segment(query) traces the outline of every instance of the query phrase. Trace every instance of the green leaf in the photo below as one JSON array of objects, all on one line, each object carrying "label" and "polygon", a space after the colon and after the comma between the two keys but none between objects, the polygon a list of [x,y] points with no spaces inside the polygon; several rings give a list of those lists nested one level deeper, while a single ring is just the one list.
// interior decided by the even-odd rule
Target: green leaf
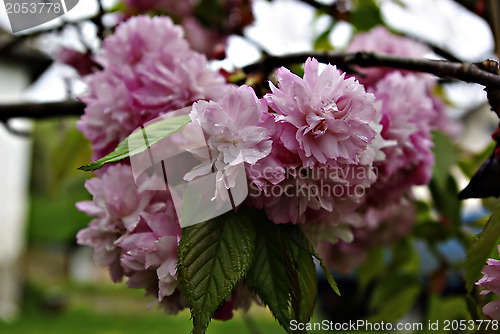
[{"label": "green leaf", "polygon": [[465,296],[465,300],[467,307],[468,313],[469,313],[472,319],[481,319],[481,313],[476,301],[471,295],[472,294],[468,294]]},{"label": "green leaf", "polygon": [[379,6],[375,0],[364,0],[362,1],[357,1],[357,6],[351,11],[350,22],[358,31],[367,31],[378,25],[383,24],[382,16],[380,10]]},{"label": "green leaf", "polygon": [[456,181],[451,174],[449,174],[446,181],[446,186],[443,188],[439,186],[435,178],[432,179],[429,186],[436,209],[440,212],[442,216],[446,219],[445,222],[450,222],[455,229],[455,230],[459,228],[461,224],[461,208],[462,202],[458,198],[458,190],[457,186]]},{"label": "green leaf", "polygon": [[183,292],[190,308],[193,320],[193,333],[205,333],[212,315],[228,296],[239,281],[241,281],[250,267],[254,255],[255,231],[246,210],[240,209],[238,213],[231,211],[226,214],[203,223],[187,227],[182,230],[181,240],[178,249],[179,254],[178,273]]},{"label": "green leaf", "polygon": [[432,133],[434,145],[433,150],[435,158],[435,163],[433,173],[433,177],[430,184],[430,188],[435,205],[438,210],[449,222],[453,223],[453,227],[458,228],[461,223],[460,213],[461,209],[461,202],[458,198],[458,190],[455,179],[450,172],[451,167],[457,164],[458,160],[458,155],[456,147],[449,137],[438,131]]},{"label": "green leaf", "polygon": [[[78,166],[89,161],[92,154],[89,141],[85,138],[81,132],[77,130],[75,125],[72,121],[64,132],[64,137],[59,140],[52,149],[50,156],[51,167],[50,169],[52,181],[50,187],[50,191],[52,194],[56,193],[64,182],[73,176],[80,174],[77,170]],[[38,161],[36,168],[39,168]]]},{"label": "green leaf", "polygon": [[385,256],[384,249],[380,248],[375,248],[369,252],[367,259],[362,266],[360,266],[358,274],[359,280],[359,286],[362,291],[366,291],[365,290],[373,280],[385,273]]},{"label": "green leaf", "polygon": [[486,264],[487,259],[494,248],[494,247],[498,245],[498,241],[500,237],[500,208],[497,208],[489,220],[482,232],[477,235],[476,237],[468,247],[465,265],[466,275],[466,282],[468,290],[471,291],[477,281],[480,277],[481,271]]},{"label": "green leaf", "polygon": [[458,160],[458,165],[462,171],[467,177],[471,178],[475,174],[478,169],[489,157],[494,150],[496,146],[496,141],[492,140],[482,151],[472,156],[467,156],[464,154],[462,154],[459,161]]},{"label": "green leaf", "polygon": [[[293,238],[288,237],[286,241],[297,276],[299,287],[300,288],[296,291],[301,294],[296,299],[297,306],[294,310],[293,318],[297,318],[300,323],[308,323],[314,310],[317,293],[317,283],[316,270],[312,255],[309,251],[305,249],[295,242]],[[300,230],[300,227],[292,226],[291,228]],[[294,297],[292,293],[292,298]]]},{"label": "green leaf", "polygon": [[[290,332],[289,325],[292,319],[289,310],[291,299],[290,295],[291,291],[289,284],[288,270],[286,262],[286,254],[283,252],[279,225],[274,224],[264,217],[255,221],[256,235],[255,253],[253,261],[245,281],[246,285],[259,296],[262,301],[268,306],[273,315],[287,332]],[[259,214],[260,218],[264,214]]]},{"label": "green leaf", "polygon": [[438,131],[432,131],[432,138],[434,145],[432,149],[433,153],[435,157],[435,162],[433,170],[433,177],[438,185],[441,189],[445,189],[447,185],[448,177],[450,173],[450,168],[457,163],[458,159],[458,154],[457,149],[455,145],[449,137],[442,133]]},{"label": "green leaf", "polygon": [[142,129],[138,129],[120,143],[114,151],[97,161],[85,166],[78,168],[85,171],[93,171],[101,168],[107,163],[120,161],[120,160],[142,153],[159,141],[181,130],[190,120],[189,115],[182,115],[163,119]]},{"label": "green leaf", "polygon": [[333,21],[327,28],[327,29],[320,34],[315,40],[313,46],[314,50],[328,51],[334,49],[329,39],[330,34],[336,23],[336,21]]},{"label": "green leaf", "polygon": [[[428,312],[427,317],[428,323],[436,323],[442,324],[445,320],[464,319],[468,319],[467,298],[464,298],[464,296],[450,296],[444,297],[434,294],[430,294],[428,298],[428,306],[427,304]],[[445,333],[448,331],[444,331],[440,325],[439,327],[440,331],[435,331],[438,333]],[[474,319],[480,319],[479,317]],[[468,332],[462,331],[464,333]]]},{"label": "green leaf", "polygon": [[370,302],[370,308],[374,310],[375,314],[369,318],[369,322],[392,321],[396,321],[400,319],[408,313],[415,303],[421,289],[420,283],[418,277],[414,275],[406,273],[395,273],[380,281],[380,282],[374,289]]},{"label": "green leaf", "polygon": [[127,8],[127,5],[123,2],[118,2],[109,9],[106,11],[112,13],[117,12],[121,13],[126,12]]},{"label": "green leaf", "polygon": [[309,252],[313,257],[317,259],[330,286],[339,296],[341,295],[337,284],[328,269],[324,264],[321,258],[315,249],[313,245],[307,236],[300,228],[290,230],[290,237],[301,247]]}]

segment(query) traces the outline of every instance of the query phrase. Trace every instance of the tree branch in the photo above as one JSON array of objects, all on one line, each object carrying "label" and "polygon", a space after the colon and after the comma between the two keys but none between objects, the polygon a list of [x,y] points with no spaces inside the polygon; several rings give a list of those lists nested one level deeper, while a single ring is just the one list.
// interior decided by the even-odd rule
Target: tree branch
[{"label": "tree branch", "polygon": [[[486,86],[487,90],[493,99],[500,90],[500,76],[485,69],[484,65],[478,64],[468,64],[438,60],[431,60],[423,58],[408,58],[368,52],[349,53],[329,52],[308,52],[278,56],[266,56],[259,61],[243,68],[245,73],[251,73],[257,71],[261,71],[268,74],[280,66],[296,63],[302,63],[309,57],[315,57],[319,62],[331,63],[345,69],[353,66],[368,67],[384,67],[430,73],[439,77],[456,79],[467,82],[476,83]],[[4,122],[12,118],[26,118],[41,119],[53,117],[74,116],[83,114],[85,106],[81,101],[71,101],[40,103],[12,104],[0,105],[0,121]],[[492,71],[491,67],[499,67],[495,61],[488,61],[489,70]],[[489,102],[494,105],[491,97]]]},{"label": "tree branch", "polygon": [[475,64],[469,64],[438,60],[433,60],[422,58],[409,58],[370,52],[344,53],[340,52],[307,52],[277,56],[268,56],[253,64],[247,66],[242,69],[246,73],[250,73],[256,71],[262,71],[266,73],[270,73],[275,69],[286,64],[301,63],[305,61],[308,57],[315,57],[319,62],[330,63],[336,65],[340,68],[349,68],[355,65],[362,67],[384,67],[422,72],[433,74],[439,77],[456,79],[467,82],[476,83],[486,86],[493,89],[500,89],[500,76],[484,70]]},{"label": "tree branch", "polygon": [[5,122],[12,118],[23,118],[42,119],[54,117],[71,116],[77,116],[83,114],[85,106],[82,102],[74,100],[69,101],[40,103],[5,104],[0,104],[0,122]]}]

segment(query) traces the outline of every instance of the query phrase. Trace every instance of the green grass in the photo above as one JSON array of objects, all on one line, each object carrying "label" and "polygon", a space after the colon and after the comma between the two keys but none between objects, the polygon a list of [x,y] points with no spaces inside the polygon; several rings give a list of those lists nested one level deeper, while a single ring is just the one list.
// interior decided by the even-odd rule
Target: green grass
[{"label": "green grass", "polygon": [[[176,334],[189,333],[192,328],[189,311],[184,311],[175,316],[165,314],[155,306],[148,308],[148,304],[151,300],[143,297],[141,291],[127,289],[123,285],[113,286],[108,284],[100,285],[81,285],[69,284],[64,286],[44,288],[31,286],[27,288],[26,297],[21,316],[13,324],[0,323],[0,334],[7,334],[153,334],[157,333],[168,334]],[[262,333],[279,333],[283,332],[268,312],[263,307],[253,306],[247,316],[237,310],[233,319],[225,322],[213,320],[207,333],[215,334],[236,333],[242,334],[251,333],[245,321],[249,321]],[[65,301],[65,307],[57,311],[49,309],[50,302],[59,298]]]}]

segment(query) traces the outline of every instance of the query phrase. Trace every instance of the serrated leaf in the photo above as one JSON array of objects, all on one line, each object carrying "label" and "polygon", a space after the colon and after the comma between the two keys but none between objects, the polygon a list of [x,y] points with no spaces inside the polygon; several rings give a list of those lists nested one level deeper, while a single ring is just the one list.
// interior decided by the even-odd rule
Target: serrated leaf
[{"label": "serrated leaf", "polygon": [[489,220],[482,232],[477,235],[476,237],[468,247],[467,252],[465,266],[466,273],[465,277],[468,291],[470,292],[479,278],[481,271],[486,264],[487,259],[494,248],[498,243],[500,236],[500,208],[497,208]]},{"label": "serrated leaf", "polygon": [[256,293],[269,308],[274,316],[286,331],[290,332],[290,320],[296,320],[301,323],[308,323],[314,310],[317,293],[317,285],[316,270],[313,258],[314,249],[301,229],[297,226],[283,225],[277,225],[272,222],[262,213],[255,212],[256,244],[254,261],[245,281],[248,287]]},{"label": "serrated leaf", "polygon": [[86,171],[94,171],[103,167],[107,163],[116,162],[135,155],[140,154],[159,141],[181,130],[190,120],[189,115],[181,115],[179,116],[167,118],[154,123],[144,128],[140,128],[135,131],[119,144],[115,150],[106,156],[88,165],[82,166],[79,169]]},{"label": "serrated leaf", "polygon": [[[294,310],[293,318],[297,318],[300,323],[308,323],[314,310],[317,293],[317,281],[315,265],[311,253],[298,245],[292,238],[287,238],[287,243],[295,271],[297,274],[297,279],[299,287],[298,293],[300,293],[299,298],[296,298],[296,308],[292,309]],[[294,229],[299,227],[293,226]]]},{"label": "serrated leaf", "polygon": [[279,227],[266,219],[260,219],[255,222],[256,232],[256,239],[254,259],[245,280],[247,286],[258,295],[263,302],[268,306],[273,315],[287,332],[290,332],[289,325],[292,319],[289,310],[289,306],[291,302],[289,282],[285,256],[283,252]]},{"label": "serrated leaf", "polygon": [[245,210],[239,210],[238,214],[232,211],[203,223],[187,227],[182,230],[181,239],[178,249],[179,254],[178,273],[183,292],[190,308],[193,320],[193,333],[205,333],[212,315],[231,292],[238,282],[245,276],[253,260],[255,240],[255,231],[248,215]]},{"label": "serrated leaf", "polygon": [[313,245],[305,233],[299,228],[294,228],[296,229],[291,229],[290,233],[290,237],[301,247],[305,250],[309,252],[313,257],[317,259],[330,286],[336,293],[337,295],[341,295],[337,284],[335,280],[331,274],[328,269],[324,264],[321,258],[315,249]]}]

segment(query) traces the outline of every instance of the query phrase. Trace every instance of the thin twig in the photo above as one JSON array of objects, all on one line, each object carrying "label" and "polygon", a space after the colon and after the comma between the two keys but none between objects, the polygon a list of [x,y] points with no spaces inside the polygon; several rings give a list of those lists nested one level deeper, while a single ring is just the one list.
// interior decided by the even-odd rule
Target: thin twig
[{"label": "thin twig", "polygon": [[97,36],[101,39],[99,40],[103,40],[105,36],[105,27],[103,21],[103,17],[105,13],[101,0],[96,0],[96,1],[98,5],[98,14],[90,20],[96,25],[97,29]]},{"label": "thin twig", "polygon": [[345,53],[339,52],[307,52],[277,56],[268,56],[253,64],[247,66],[243,68],[244,72],[249,73],[260,70],[270,74],[274,69],[287,64],[302,63],[309,57],[313,57],[321,62],[334,64],[341,68],[346,68],[356,65],[362,67],[384,67],[430,73],[439,77],[456,79],[467,82],[476,83],[495,89],[500,89],[500,76],[493,74],[481,69],[476,64],[469,64],[439,60],[433,60],[422,58],[409,58],[369,52]]}]

